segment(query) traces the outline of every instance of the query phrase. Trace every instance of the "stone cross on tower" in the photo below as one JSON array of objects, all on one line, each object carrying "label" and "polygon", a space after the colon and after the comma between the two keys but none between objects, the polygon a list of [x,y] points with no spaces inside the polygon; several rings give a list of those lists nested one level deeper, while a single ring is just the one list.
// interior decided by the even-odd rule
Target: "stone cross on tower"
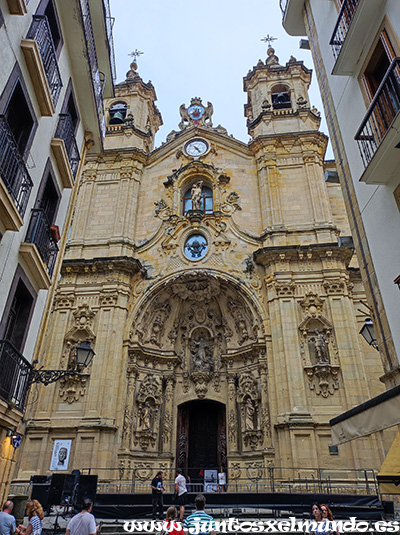
[{"label": "stone cross on tower", "polygon": [[267,43],[269,48],[271,48],[273,40],[274,41],[278,39],[273,37],[272,37],[267,34],[267,36],[261,39],[260,40]]}]

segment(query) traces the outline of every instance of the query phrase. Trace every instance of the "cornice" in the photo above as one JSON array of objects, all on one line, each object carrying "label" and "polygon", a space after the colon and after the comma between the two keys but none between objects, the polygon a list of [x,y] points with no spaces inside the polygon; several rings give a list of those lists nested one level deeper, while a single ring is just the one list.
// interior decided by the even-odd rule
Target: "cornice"
[{"label": "cornice", "polygon": [[323,244],[316,244],[293,246],[281,246],[267,247],[256,250],[253,254],[254,263],[261,265],[268,266],[279,260],[279,259],[283,253],[287,261],[298,261],[298,253],[305,253],[310,252],[314,253],[319,257],[325,257],[328,251],[330,258],[338,258],[345,262],[346,266],[350,261],[354,252],[354,248],[341,247],[336,243],[327,243]]},{"label": "cornice", "polygon": [[111,270],[117,270],[123,272],[134,274],[143,270],[142,264],[137,259],[125,256],[123,257],[101,257],[90,259],[67,259],[63,261],[61,272],[64,275],[68,267],[70,269],[76,273],[85,273],[88,267],[95,267],[97,272],[108,272]]},{"label": "cornice", "polygon": [[[164,157],[169,153],[179,149],[183,146],[185,142],[194,137],[203,137],[209,141],[237,152],[247,156],[252,156],[249,146],[245,143],[235,138],[223,133],[217,132],[215,128],[199,127],[191,127],[176,133],[176,136],[173,140],[164,142],[161,146],[157,148],[150,154],[149,163],[153,163],[156,159]],[[207,154],[204,158],[198,160],[207,160]]]}]

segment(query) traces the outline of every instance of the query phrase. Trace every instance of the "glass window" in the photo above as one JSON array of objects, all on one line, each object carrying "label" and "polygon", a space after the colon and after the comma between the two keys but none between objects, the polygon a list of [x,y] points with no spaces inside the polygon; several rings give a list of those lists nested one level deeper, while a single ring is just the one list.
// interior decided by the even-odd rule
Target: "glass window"
[{"label": "glass window", "polygon": [[[200,205],[200,209],[206,213],[213,213],[213,196],[212,189],[206,186],[203,186],[202,189]],[[191,188],[186,191],[184,198],[184,215],[186,215],[188,211],[193,209],[192,203]]]},{"label": "glass window", "polygon": [[184,252],[186,257],[191,260],[196,260],[204,258],[207,252],[208,248],[208,244],[206,238],[201,234],[192,234],[186,241],[184,248]]}]

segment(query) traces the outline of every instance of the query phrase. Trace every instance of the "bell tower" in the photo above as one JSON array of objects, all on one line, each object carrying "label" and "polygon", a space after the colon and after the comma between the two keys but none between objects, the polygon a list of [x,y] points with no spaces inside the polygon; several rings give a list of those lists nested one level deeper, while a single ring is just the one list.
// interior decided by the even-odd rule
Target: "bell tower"
[{"label": "bell tower", "polygon": [[324,178],[324,159],[328,138],[319,130],[320,114],[309,102],[308,90],[311,79],[311,71],[305,67],[302,61],[297,61],[292,55],[285,66],[280,65],[274,49],[270,46],[267,51],[267,61],[260,60],[244,79],[244,89],[248,94],[248,101],[245,107],[248,131],[252,139],[249,144],[253,151],[255,158],[261,194],[264,246],[292,246],[301,243],[337,243],[338,230],[334,223],[328,192]]},{"label": "bell tower", "polygon": [[104,144],[105,149],[124,148],[134,148],[149,152],[153,151],[155,134],[163,123],[161,115],[155,103],[157,96],[152,82],[145,83],[137,72],[137,62],[133,61],[126,75],[126,79],[115,87],[115,98],[104,100],[106,119],[106,136]]},{"label": "bell tower", "polygon": [[302,61],[297,61],[292,55],[285,66],[280,65],[274,49],[269,47],[267,53],[268,57],[264,64],[261,59],[257,64],[247,75],[244,79],[244,89],[248,94],[248,102],[245,106],[245,115],[247,119],[248,132],[255,139],[262,135],[281,134],[291,132],[302,132],[318,130],[320,123],[320,114],[316,109],[311,107],[309,101],[308,90],[311,80],[311,71],[305,67]]}]

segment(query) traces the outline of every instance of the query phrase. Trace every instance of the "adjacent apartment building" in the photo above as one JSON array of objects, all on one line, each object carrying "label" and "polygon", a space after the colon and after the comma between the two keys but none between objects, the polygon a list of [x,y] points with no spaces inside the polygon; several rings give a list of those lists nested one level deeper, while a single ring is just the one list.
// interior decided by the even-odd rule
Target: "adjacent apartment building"
[{"label": "adjacent apartment building", "polygon": [[112,34],[112,20],[107,0],[0,0],[0,292],[0,502],[6,495],[15,452],[11,444],[11,437],[23,415],[31,377],[35,346],[40,334],[46,302],[53,282],[57,279],[61,254],[67,235],[70,202],[87,149],[102,151],[105,127],[102,98],[113,96],[114,68]]},{"label": "adjacent apartment building", "polygon": [[400,115],[400,3],[396,0],[280,0],[284,27],[290,35],[307,36],[318,78],[334,152],[368,300],[368,307],[376,332],[376,346],[380,352],[384,368],[381,379],[387,389],[385,395],[338,417],[332,423],[337,444],[399,423],[399,371],[400,337],[399,321],[400,317],[400,235],[398,231],[400,224]]}]

